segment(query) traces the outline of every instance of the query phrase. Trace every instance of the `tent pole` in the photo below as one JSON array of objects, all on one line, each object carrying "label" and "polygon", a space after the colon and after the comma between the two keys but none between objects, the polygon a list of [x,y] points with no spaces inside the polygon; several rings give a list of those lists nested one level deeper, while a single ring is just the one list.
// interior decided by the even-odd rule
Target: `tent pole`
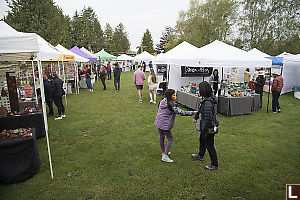
[{"label": "tent pole", "polygon": [[270,89],[271,85],[270,87],[271,75],[271,66],[269,69],[270,78],[269,79],[269,86],[268,99],[267,108],[267,112],[268,114],[269,104],[269,99],[270,93]]},{"label": "tent pole", "polygon": [[[63,89],[67,88],[65,74],[64,62],[62,60],[63,72],[63,81],[64,85],[63,83],[64,87]],[[67,97],[66,99],[67,91],[66,94],[64,95],[65,97],[65,101],[67,107]]]},{"label": "tent pole", "polygon": [[[34,87],[36,83],[35,82],[35,73],[33,59],[32,62],[32,67],[33,73]],[[38,103],[38,99],[36,90],[35,89],[36,103],[37,105]]]},{"label": "tent pole", "polygon": [[48,126],[46,110],[45,94],[44,91],[43,77],[42,72],[41,62],[38,58],[37,64],[38,64],[39,77],[41,93],[42,105],[42,110],[44,121],[45,130],[46,134],[46,138],[47,144],[48,154],[50,167],[51,179],[53,179],[53,173],[52,164],[50,148],[48,133]]}]

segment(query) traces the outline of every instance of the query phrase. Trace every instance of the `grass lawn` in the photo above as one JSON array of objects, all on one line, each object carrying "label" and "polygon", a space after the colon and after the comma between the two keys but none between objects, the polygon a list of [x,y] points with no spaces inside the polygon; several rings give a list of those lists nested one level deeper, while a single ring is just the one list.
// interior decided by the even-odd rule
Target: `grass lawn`
[{"label": "grass lawn", "polygon": [[220,123],[219,134],[214,138],[220,167],[218,171],[206,171],[203,167],[211,162],[207,152],[205,162],[191,161],[191,154],[198,152],[199,142],[199,134],[194,128],[191,117],[185,117],[177,116],[175,125],[172,131],[174,138],[170,156],[174,163],[165,163],[161,161],[161,155],[158,132],[153,123],[157,112],[157,105],[149,104],[148,86],[144,86],[144,102],[139,105],[136,89],[132,82],[132,73],[122,73],[120,92],[113,92],[113,80],[107,80],[108,91],[103,91],[101,82],[95,84],[94,93],[89,93],[84,89],[80,89],[80,95],[69,95],[66,110],[67,118],[56,122],[53,117],[48,118],[49,124],[49,134],[55,179],[51,179],[45,138],[39,139],[38,143],[41,165],[39,172],[30,179],[22,183],[7,185],[0,185],[0,200],[9,200],[36,199],[40,200],[55,199],[191,199],[268,199],[272,200],[285,199],[285,183],[300,183],[300,100],[294,99],[292,93],[280,96],[281,113],[266,113],[267,94],[264,94],[264,105],[262,110],[254,112],[249,115],[230,117],[218,115]]}]

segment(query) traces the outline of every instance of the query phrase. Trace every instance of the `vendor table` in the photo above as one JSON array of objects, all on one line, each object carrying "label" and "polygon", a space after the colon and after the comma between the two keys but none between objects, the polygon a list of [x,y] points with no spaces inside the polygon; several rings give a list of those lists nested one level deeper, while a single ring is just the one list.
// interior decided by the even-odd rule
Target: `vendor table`
[{"label": "vendor table", "polygon": [[200,106],[201,101],[200,97],[198,97],[192,94],[180,91],[177,91],[177,102],[181,104],[194,110],[198,110],[199,104]]},{"label": "vendor table", "polygon": [[0,118],[0,131],[2,131],[4,129],[10,129],[25,128],[32,127],[30,128],[35,128],[35,132],[36,138],[46,137],[45,136],[45,132],[44,121],[42,113],[38,113],[40,114],[23,115],[19,116],[14,116],[4,117]]},{"label": "vendor table", "polygon": [[20,136],[14,139],[10,138],[3,140],[0,137],[0,182],[7,184],[23,181],[29,178],[33,175],[39,170],[40,166],[40,160],[39,156],[38,149],[35,137],[34,128],[32,137],[24,138]]},{"label": "vendor table", "polygon": [[253,110],[258,110],[260,106],[260,99],[259,94],[253,94],[252,96],[236,97],[231,97],[219,96],[218,99],[218,112],[222,114],[225,114],[229,116],[238,115],[250,114]]}]

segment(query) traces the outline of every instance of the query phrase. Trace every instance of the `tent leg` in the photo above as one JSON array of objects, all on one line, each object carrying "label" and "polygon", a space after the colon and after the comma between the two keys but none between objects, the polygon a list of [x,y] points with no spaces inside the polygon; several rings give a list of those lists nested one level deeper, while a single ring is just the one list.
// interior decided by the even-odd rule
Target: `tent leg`
[{"label": "tent leg", "polygon": [[52,164],[50,148],[48,133],[48,126],[46,110],[46,106],[45,97],[44,88],[42,71],[41,62],[40,60],[37,61],[38,65],[39,77],[41,93],[42,105],[42,110],[44,121],[45,130],[46,134],[46,138],[47,144],[48,154],[50,167],[51,179],[53,179],[53,173]]},{"label": "tent leg", "polygon": [[267,110],[267,114],[269,110],[269,99],[270,93],[270,89],[271,85],[270,87],[271,75],[271,68],[269,68],[269,72],[270,76],[269,81],[269,88],[268,97]]}]

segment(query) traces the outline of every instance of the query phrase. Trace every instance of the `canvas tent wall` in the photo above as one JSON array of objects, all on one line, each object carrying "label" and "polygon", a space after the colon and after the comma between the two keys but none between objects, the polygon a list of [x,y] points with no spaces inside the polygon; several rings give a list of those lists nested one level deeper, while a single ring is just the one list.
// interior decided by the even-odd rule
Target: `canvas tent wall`
[{"label": "canvas tent wall", "polygon": [[48,127],[46,111],[43,81],[42,72],[42,67],[41,67],[39,43],[38,35],[34,33],[24,33],[18,32],[4,22],[0,22],[0,61],[28,60],[36,58],[38,62],[39,77],[41,89],[42,106],[46,136],[47,145],[49,162],[50,168],[51,177],[53,180],[53,174],[52,163],[48,133]]},{"label": "canvas tent wall", "polygon": [[282,55],[278,55],[283,57],[283,62],[284,62],[283,66],[282,75],[284,81],[284,85],[281,94],[287,93],[292,91],[292,88],[295,86],[300,85],[300,54],[296,55],[286,54]]}]

